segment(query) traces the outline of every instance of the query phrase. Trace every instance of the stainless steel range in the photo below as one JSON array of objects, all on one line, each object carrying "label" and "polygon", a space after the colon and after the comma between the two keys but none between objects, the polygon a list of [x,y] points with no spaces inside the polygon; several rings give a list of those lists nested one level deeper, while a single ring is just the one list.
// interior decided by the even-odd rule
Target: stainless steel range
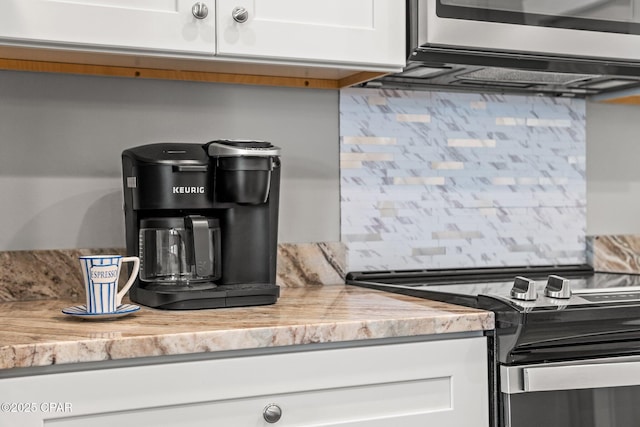
[{"label": "stainless steel range", "polygon": [[594,273],[591,267],[584,265],[486,268],[408,271],[352,272],[347,275],[347,283],[360,286],[494,311],[497,329],[487,334],[490,378],[492,427],[525,427],[534,426],[557,427],[623,427],[640,425],[640,286],[640,276],[621,274]]}]

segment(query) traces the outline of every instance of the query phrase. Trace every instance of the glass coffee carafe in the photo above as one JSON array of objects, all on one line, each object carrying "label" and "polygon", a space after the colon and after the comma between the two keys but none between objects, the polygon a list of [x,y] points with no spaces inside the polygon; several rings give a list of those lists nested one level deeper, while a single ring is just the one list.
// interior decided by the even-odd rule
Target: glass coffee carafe
[{"label": "glass coffee carafe", "polygon": [[220,227],[217,219],[196,215],[191,215],[183,217],[172,217],[150,218],[141,220],[139,234],[140,280],[149,284],[155,284],[159,286],[198,287],[212,287],[214,281],[220,278],[221,265],[220,250]]}]

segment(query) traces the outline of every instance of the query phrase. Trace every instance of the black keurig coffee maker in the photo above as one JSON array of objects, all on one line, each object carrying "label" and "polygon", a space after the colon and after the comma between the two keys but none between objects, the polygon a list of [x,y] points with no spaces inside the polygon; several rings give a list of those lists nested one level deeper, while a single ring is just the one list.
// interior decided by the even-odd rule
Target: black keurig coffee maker
[{"label": "black keurig coffee maker", "polygon": [[217,140],[206,144],[174,143],[149,144],[125,150],[122,155],[127,254],[140,256],[140,274],[130,291],[130,300],[147,306],[168,309],[198,309],[273,304],[279,296],[276,274],[277,237],[280,176],[280,149],[265,141]]}]

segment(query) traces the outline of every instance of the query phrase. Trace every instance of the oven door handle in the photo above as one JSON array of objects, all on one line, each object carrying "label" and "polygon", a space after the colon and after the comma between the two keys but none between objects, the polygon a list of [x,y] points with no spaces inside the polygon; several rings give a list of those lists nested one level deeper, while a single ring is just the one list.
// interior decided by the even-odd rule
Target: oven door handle
[{"label": "oven door handle", "polygon": [[619,361],[610,358],[611,362],[588,362],[565,364],[534,365],[522,367],[501,367],[501,392],[509,394],[535,392],[611,387],[634,386],[640,385],[640,360]]}]

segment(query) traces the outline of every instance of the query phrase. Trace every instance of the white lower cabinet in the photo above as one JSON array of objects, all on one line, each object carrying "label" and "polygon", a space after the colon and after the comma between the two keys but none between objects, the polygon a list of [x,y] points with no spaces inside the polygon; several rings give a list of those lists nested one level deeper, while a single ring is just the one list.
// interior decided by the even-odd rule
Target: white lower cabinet
[{"label": "white lower cabinet", "polygon": [[[73,372],[37,375],[0,379],[0,426],[100,427],[105,426],[133,427],[192,426],[409,426],[488,427],[488,393],[486,339],[482,337],[465,338],[290,352]],[[291,349],[304,350],[303,345]]]}]

